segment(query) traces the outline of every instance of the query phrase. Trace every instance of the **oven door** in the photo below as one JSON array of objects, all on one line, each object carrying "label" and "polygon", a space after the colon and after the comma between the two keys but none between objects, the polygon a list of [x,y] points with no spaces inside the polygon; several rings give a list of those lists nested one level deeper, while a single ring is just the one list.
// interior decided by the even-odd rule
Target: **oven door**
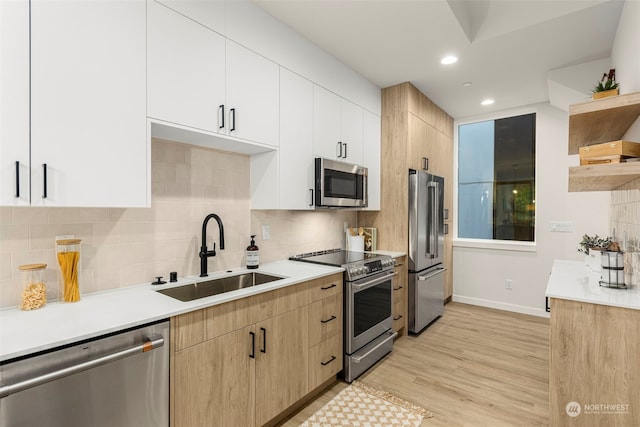
[{"label": "oven door", "polygon": [[321,207],[367,207],[368,203],[368,168],[347,163],[321,158],[315,158],[315,205]]},{"label": "oven door", "polygon": [[346,297],[345,318],[346,326],[345,349],[347,354],[351,354],[367,344],[385,332],[392,328],[392,305],[393,301],[392,294],[394,273],[392,269],[375,274],[354,282],[347,282],[346,286],[347,290]]}]

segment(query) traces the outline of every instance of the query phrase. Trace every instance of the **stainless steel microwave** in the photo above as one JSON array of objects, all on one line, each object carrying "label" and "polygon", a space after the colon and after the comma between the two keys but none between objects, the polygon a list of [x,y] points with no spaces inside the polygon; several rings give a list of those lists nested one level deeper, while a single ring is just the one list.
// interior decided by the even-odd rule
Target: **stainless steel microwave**
[{"label": "stainless steel microwave", "polygon": [[315,206],[330,208],[367,207],[368,203],[368,169],[362,166],[336,161],[324,158],[315,158]]}]

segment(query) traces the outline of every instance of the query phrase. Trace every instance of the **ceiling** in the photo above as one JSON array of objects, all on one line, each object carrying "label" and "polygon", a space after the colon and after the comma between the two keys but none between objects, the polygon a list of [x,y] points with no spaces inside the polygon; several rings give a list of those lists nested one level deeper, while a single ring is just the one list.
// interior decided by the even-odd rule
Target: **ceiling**
[{"label": "ceiling", "polygon": [[[623,4],[623,0],[567,0],[561,1],[523,0],[253,0],[263,9],[298,32],[381,88],[409,81],[456,119],[550,100],[548,76],[551,71],[609,58]],[[602,69],[603,62],[599,61],[597,70],[586,68],[593,78],[574,79],[594,83],[609,69]],[[458,62],[451,65],[440,65],[440,58],[451,54],[459,56]],[[574,90],[582,96],[588,96],[591,87],[584,83]],[[482,106],[480,102],[486,98],[495,99],[494,105]],[[466,82],[471,82],[471,86],[462,86]]]}]

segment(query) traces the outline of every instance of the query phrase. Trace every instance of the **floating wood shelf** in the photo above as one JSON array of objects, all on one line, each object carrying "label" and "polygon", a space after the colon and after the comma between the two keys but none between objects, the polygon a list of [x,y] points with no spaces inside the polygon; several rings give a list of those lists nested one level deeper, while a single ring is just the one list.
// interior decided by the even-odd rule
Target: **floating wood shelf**
[{"label": "floating wood shelf", "polygon": [[[610,191],[618,189],[638,179],[636,188],[640,189],[640,162],[630,162],[624,163],[600,164],[570,167],[569,172],[569,192],[596,191]],[[634,187],[630,186],[625,189]]]},{"label": "floating wood shelf", "polygon": [[640,91],[629,94],[614,96],[572,105],[569,108],[569,154],[578,154],[580,147],[590,145],[618,140],[622,139],[626,131],[640,115]]}]

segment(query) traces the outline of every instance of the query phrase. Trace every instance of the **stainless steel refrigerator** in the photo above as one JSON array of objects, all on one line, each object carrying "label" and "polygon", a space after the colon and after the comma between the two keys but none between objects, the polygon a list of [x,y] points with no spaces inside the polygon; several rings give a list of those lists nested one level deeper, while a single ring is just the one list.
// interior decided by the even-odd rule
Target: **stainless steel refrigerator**
[{"label": "stainless steel refrigerator", "polygon": [[444,241],[444,178],[421,171],[409,170],[409,262],[408,266],[409,274],[409,332],[418,333],[443,313],[444,299],[444,273],[446,269],[443,265]]}]

